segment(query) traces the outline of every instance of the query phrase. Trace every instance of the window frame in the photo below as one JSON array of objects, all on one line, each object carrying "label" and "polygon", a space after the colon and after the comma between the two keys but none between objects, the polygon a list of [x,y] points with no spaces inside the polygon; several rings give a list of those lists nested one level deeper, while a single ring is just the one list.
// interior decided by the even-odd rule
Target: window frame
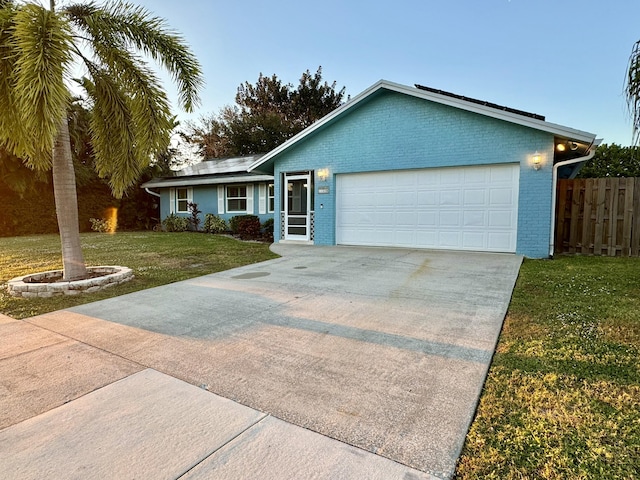
[{"label": "window frame", "polygon": [[275,209],[275,184],[273,183],[268,183],[267,186],[267,213],[274,213]]},{"label": "window frame", "polygon": [[[189,209],[188,204],[193,202],[193,189],[190,187],[175,187],[175,213],[189,213]],[[180,209],[180,202],[185,202],[185,209],[183,210]],[[183,198],[180,197],[179,192],[184,191],[186,196]]]},{"label": "window frame", "polygon": [[[249,197],[248,196],[249,189],[247,184],[234,184],[230,185],[225,185],[225,205],[227,213],[246,213],[248,210]],[[244,200],[245,208],[239,210],[230,208],[229,201],[234,200],[238,201]],[[243,187],[245,189],[244,196],[229,196],[229,190],[230,188],[237,189],[239,194]]]}]

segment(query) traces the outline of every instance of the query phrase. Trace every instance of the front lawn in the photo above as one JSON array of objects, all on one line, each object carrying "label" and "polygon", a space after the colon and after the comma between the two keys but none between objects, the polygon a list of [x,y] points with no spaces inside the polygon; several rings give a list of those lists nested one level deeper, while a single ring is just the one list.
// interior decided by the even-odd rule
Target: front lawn
[{"label": "front lawn", "polygon": [[0,312],[19,319],[77,305],[228,269],[278,257],[269,250],[268,244],[252,242],[243,242],[224,236],[194,233],[125,232],[112,235],[96,233],[81,234],[83,250],[87,265],[119,265],[133,268],[135,278],[127,283],[99,292],[74,296],[61,296],[48,298],[26,299],[10,297],[6,291],[6,282],[12,278],[31,273],[62,268],[59,237],[55,235],[46,235],[0,238]]},{"label": "front lawn", "polygon": [[523,264],[493,362],[481,398],[476,417],[468,434],[455,476],[460,479],[640,479],[640,258],[562,257],[554,260],[526,260]]}]

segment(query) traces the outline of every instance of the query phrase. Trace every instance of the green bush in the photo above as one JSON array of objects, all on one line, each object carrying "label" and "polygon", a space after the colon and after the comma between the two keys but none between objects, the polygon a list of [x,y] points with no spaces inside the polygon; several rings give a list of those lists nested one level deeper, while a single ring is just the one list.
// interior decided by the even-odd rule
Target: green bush
[{"label": "green bush", "polygon": [[213,233],[213,234],[226,232],[227,226],[226,221],[222,218],[213,214],[209,213],[205,215],[205,219],[203,227],[203,231],[207,233]]},{"label": "green bush", "polygon": [[188,230],[190,223],[188,218],[181,217],[173,213],[168,216],[162,221],[163,229],[168,232],[183,232]]},{"label": "green bush", "polygon": [[231,218],[229,221],[232,233],[239,236],[242,240],[251,239],[256,239],[260,237],[261,224],[258,216],[252,215],[239,215]]},{"label": "green bush", "polygon": [[274,220],[275,219],[271,218],[265,221],[262,225],[262,229],[263,233],[267,236],[271,236],[272,238],[274,231]]}]

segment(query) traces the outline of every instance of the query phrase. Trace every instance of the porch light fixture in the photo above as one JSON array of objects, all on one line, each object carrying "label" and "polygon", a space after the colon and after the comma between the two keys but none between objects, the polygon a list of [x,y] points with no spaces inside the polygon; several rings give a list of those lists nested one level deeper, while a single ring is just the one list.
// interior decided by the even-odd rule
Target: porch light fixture
[{"label": "porch light fixture", "polygon": [[542,165],[541,163],[542,159],[541,160],[541,155],[537,150],[533,155],[532,159],[532,163],[533,167],[536,171],[540,169]]},{"label": "porch light fixture", "polygon": [[326,181],[329,175],[329,171],[328,168],[322,168],[317,171],[318,178],[322,181]]},{"label": "porch light fixture", "polygon": [[556,150],[559,152],[564,152],[566,149],[566,144],[564,143],[558,143],[556,147]]}]

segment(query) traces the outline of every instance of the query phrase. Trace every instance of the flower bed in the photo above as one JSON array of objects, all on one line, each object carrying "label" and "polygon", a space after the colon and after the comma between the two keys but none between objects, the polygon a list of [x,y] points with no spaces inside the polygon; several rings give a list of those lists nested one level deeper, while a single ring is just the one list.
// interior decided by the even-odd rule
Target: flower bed
[{"label": "flower bed", "polygon": [[50,297],[56,295],[76,295],[82,293],[92,293],[133,279],[133,273],[130,268],[117,266],[98,266],[96,267],[87,267],[89,278],[73,281],[62,281],[62,270],[47,271],[15,278],[9,281],[7,285],[8,293],[13,296],[26,298],[41,297]]}]

